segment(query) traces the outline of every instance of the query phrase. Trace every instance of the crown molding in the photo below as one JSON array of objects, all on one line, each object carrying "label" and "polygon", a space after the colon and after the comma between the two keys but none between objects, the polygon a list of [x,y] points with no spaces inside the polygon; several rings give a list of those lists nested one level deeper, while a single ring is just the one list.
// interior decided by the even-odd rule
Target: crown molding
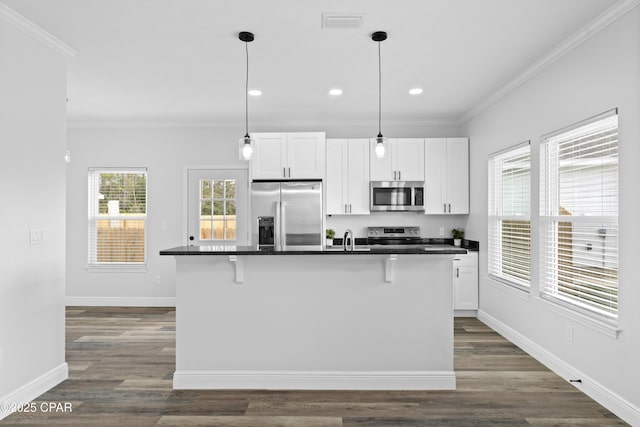
[{"label": "crown molding", "polygon": [[0,3],[0,20],[3,20],[17,29],[29,35],[38,41],[56,52],[66,58],[70,58],[76,55],[76,51],[62,41],[33,23],[24,17],[2,3]]},{"label": "crown molding", "polygon": [[481,112],[488,108],[558,60],[608,26],[640,4],[640,0],[620,0],[595,19],[562,42],[545,55],[535,62],[527,69],[491,95],[461,116],[458,125],[463,125]]}]

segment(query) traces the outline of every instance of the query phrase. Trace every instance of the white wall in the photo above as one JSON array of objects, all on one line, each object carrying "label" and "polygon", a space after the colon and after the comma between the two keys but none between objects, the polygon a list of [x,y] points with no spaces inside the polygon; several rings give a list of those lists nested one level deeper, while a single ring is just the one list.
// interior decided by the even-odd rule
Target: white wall
[{"label": "white wall", "polygon": [[[183,195],[185,166],[241,165],[237,152],[238,133],[233,129],[185,128],[156,128],[110,128],[70,129],[67,144],[72,160],[68,168],[67,185],[67,297],[97,297],[110,298],[108,303],[117,305],[138,304],[171,304],[170,298],[175,297],[175,264],[172,257],[161,257],[157,254],[160,250],[184,244],[186,239],[183,235]],[[87,272],[87,172],[89,167],[127,167],[148,167],[148,186],[147,255],[149,270],[145,273]],[[155,275],[160,275],[160,285],[152,284]],[[162,222],[167,222],[167,230],[162,230]],[[71,299],[72,304],[79,301]]]},{"label": "white wall", "polygon": [[[66,378],[64,306],[65,266],[65,166],[64,158],[66,135],[66,58],[0,19],[0,144],[2,151],[0,158],[0,184],[1,206],[0,235],[2,239],[0,249],[0,402],[34,398],[46,390],[35,388],[25,389],[38,377],[57,371],[59,380]],[[30,245],[30,228],[47,229],[48,242],[36,245]]]},{"label": "white wall", "polygon": [[[640,232],[638,190],[640,173],[640,6],[604,29],[469,122],[467,132],[470,136],[471,166],[471,214],[468,219],[467,237],[481,241],[480,260],[480,314],[537,351],[548,361],[555,360],[565,373],[583,376],[581,388],[607,405],[633,424],[640,424],[640,373],[638,366],[640,351],[640,290],[637,277]],[[617,339],[605,335],[562,311],[552,311],[550,304],[538,298],[538,234],[539,144],[541,135],[590,117],[615,107],[619,108],[620,199],[619,322],[622,332]],[[532,140],[532,282],[530,298],[490,281],[487,276],[487,160],[490,153],[526,140]],[[567,325],[573,326],[573,343],[564,337]]]}]

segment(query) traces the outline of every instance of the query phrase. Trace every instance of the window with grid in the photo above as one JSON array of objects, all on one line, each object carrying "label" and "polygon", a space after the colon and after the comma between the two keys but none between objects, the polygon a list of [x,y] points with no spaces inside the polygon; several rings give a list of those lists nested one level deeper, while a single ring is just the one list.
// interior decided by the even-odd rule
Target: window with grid
[{"label": "window with grid", "polygon": [[228,179],[215,179],[211,180],[200,180],[200,240],[236,240],[236,180]]},{"label": "window with grid", "polygon": [[530,285],[530,188],[531,175],[530,143],[529,141],[490,155],[488,165],[488,209],[488,268],[489,276],[494,280],[518,287],[528,289]]},{"label": "window with grid", "polygon": [[146,266],[146,231],[147,209],[147,171],[141,167],[131,169],[89,169],[88,178],[88,263],[89,267],[126,266]]},{"label": "window with grid", "polygon": [[613,323],[617,320],[618,302],[618,111],[614,110],[544,137],[541,148],[540,251],[541,260],[540,269],[542,295],[568,307]]}]

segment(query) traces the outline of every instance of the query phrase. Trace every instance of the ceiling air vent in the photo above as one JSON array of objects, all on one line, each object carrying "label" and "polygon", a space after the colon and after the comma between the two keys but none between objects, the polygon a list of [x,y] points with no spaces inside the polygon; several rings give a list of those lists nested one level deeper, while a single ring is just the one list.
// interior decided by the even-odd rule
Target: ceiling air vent
[{"label": "ceiling air vent", "polygon": [[331,13],[330,13],[322,13],[322,28],[361,28],[365,17],[361,14]]}]

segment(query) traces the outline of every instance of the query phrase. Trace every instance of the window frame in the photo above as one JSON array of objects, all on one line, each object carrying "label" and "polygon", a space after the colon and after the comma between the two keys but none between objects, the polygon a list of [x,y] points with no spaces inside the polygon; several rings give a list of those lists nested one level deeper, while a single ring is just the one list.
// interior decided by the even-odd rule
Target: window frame
[{"label": "window frame", "polygon": [[[579,130],[614,117],[616,118],[616,133],[619,127],[618,112],[616,108],[542,136],[540,140],[540,165],[539,248],[539,263],[540,275],[539,296],[541,300],[550,302],[571,312],[611,327],[617,327],[618,315],[619,276],[616,277],[616,300],[615,313],[608,313],[604,310],[582,301],[589,299],[582,297],[573,297],[562,295],[557,290],[558,284],[552,285],[547,277],[553,274],[558,275],[559,263],[560,232],[558,228],[561,222],[571,224],[571,236],[573,240],[573,226],[577,224],[598,223],[615,227],[616,231],[616,239],[619,234],[619,213],[618,209],[615,215],[560,215],[559,211],[552,215],[552,210],[557,210],[561,208],[559,184],[560,180],[560,160],[556,161],[557,168],[552,170],[551,164],[554,160],[549,156],[558,155],[558,147],[549,147],[553,140],[563,135],[580,136]],[[616,161],[616,192],[618,196],[616,207],[619,202],[619,161]],[[616,272],[618,268],[618,253],[619,245],[616,241],[615,248],[609,247],[609,253],[615,251]],[[616,134],[616,159],[619,159],[617,152],[619,145],[619,139]],[[603,245],[604,256],[607,246]],[[556,273],[550,273],[549,269],[553,269]],[[553,262],[553,268],[549,267]],[[596,157],[600,159],[605,157]]]},{"label": "window frame", "polygon": [[[87,271],[92,272],[115,272],[119,271],[134,272],[146,272],[149,270],[148,265],[148,235],[147,237],[149,206],[149,179],[148,168],[144,167],[90,167],[88,170],[88,201],[87,206],[88,210],[87,229]],[[98,232],[97,222],[106,218],[100,217],[98,196],[100,182],[98,178],[100,175],[105,173],[116,174],[145,174],[145,214],[134,215],[109,216],[108,220],[136,220],[144,222],[143,233],[143,254],[144,260],[141,262],[99,262],[97,259],[98,254],[97,250]]]},{"label": "window frame", "polygon": [[[530,139],[490,154],[488,161],[488,226],[487,230],[488,258],[487,270],[489,278],[494,281],[528,293],[531,288],[531,212],[531,148]],[[504,188],[496,173],[498,168],[502,161],[521,157],[524,150],[528,151],[529,173],[529,184],[528,193],[525,197],[528,202],[528,212],[521,215],[505,215],[502,211],[502,193]],[[501,271],[503,265],[501,255],[503,251],[503,244],[501,231],[503,221],[529,221],[529,251],[528,255],[529,263],[529,277],[526,281],[520,278],[498,271],[497,266]]]}]

